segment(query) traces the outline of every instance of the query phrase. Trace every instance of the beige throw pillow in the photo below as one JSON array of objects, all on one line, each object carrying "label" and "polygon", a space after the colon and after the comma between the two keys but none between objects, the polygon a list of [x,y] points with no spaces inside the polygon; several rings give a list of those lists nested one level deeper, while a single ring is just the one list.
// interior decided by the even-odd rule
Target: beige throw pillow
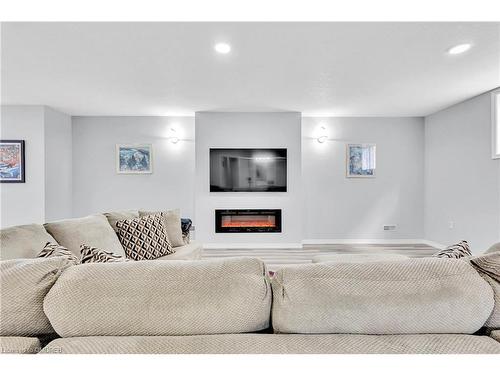
[{"label": "beige throw pillow", "polygon": [[80,246],[83,244],[107,250],[115,254],[125,256],[125,253],[116,234],[110,225],[107,218],[103,215],[99,214],[85,217],[65,220],[47,223],[45,225],[46,230],[53,236],[57,243],[65,247],[78,257],[80,256]]},{"label": "beige throw pillow", "polygon": [[138,210],[124,210],[120,211],[108,212],[103,214],[107,219],[111,227],[112,227],[115,232],[118,232],[118,228],[116,226],[116,222],[124,220],[138,218],[139,216]]},{"label": "beige throw pillow", "polygon": [[[162,212],[165,223],[166,230],[171,244],[174,247],[184,246],[185,245],[182,234],[181,222],[180,213],[179,209],[175,209],[171,210],[167,210]],[[139,211],[139,216],[142,217],[154,214],[160,213],[160,212],[146,211]]]},{"label": "beige throw pillow", "polygon": [[57,243],[55,239],[46,231],[42,224],[30,224],[0,229],[0,256],[2,260],[26,258],[35,258],[47,242]]}]

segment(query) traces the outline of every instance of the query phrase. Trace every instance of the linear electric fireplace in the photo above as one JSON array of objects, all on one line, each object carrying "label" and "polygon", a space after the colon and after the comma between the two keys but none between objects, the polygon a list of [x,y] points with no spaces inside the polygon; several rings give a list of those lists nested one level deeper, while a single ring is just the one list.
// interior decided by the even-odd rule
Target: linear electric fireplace
[{"label": "linear electric fireplace", "polygon": [[215,227],[216,233],[242,233],[255,232],[259,233],[266,232],[281,232],[281,209],[233,209],[219,210],[219,209],[215,211]]}]

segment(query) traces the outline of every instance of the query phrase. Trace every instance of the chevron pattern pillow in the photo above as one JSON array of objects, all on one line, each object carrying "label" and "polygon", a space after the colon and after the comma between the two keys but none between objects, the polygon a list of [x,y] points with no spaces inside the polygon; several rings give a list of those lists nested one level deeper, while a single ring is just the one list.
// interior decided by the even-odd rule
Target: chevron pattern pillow
[{"label": "chevron pattern pillow", "polygon": [[459,258],[472,256],[471,250],[467,241],[464,240],[456,244],[449,246],[445,249],[438,252],[433,255],[433,257],[444,258]]},{"label": "chevron pattern pillow", "polygon": [[90,246],[86,245],[81,245],[80,250],[81,248],[81,257],[80,262],[81,264],[90,263],[100,263],[117,262],[122,262],[130,260],[120,255],[117,255],[113,253]]},{"label": "chevron pattern pillow", "polygon": [[164,219],[161,213],[127,220],[118,221],[116,225],[118,229],[118,236],[126,254],[127,258],[135,260],[144,260],[155,259],[173,253],[174,251],[168,237]]},{"label": "chevron pattern pillow", "polygon": [[43,249],[40,252],[37,257],[43,257],[47,258],[61,256],[69,258],[73,263],[78,264],[79,262],[77,257],[70,251],[65,247],[51,242],[47,242]]}]

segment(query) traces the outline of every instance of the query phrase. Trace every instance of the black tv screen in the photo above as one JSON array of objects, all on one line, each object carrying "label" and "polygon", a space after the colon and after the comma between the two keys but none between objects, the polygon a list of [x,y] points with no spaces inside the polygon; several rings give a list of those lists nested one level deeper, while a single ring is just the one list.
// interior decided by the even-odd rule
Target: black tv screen
[{"label": "black tv screen", "polygon": [[218,149],[210,149],[210,192],[287,192],[287,149]]}]

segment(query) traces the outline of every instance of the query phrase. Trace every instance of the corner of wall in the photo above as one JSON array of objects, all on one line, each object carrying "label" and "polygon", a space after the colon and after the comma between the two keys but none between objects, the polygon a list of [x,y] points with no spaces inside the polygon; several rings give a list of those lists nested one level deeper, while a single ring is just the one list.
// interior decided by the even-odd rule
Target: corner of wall
[{"label": "corner of wall", "polygon": [[50,107],[44,106],[44,173],[45,221],[49,221],[72,217],[72,125],[71,116]]}]

